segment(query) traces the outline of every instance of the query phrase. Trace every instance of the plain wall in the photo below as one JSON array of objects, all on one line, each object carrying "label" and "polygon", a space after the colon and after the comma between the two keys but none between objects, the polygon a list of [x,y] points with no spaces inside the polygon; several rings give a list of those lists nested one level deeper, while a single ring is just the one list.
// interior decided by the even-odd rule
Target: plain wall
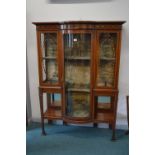
[{"label": "plain wall", "polygon": [[31,119],[32,115],[31,105],[30,94],[29,81],[28,67],[28,63],[26,63],[26,74],[27,72],[26,77],[26,112],[28,121]]},{"label": "plain wall", "polygon": [[121,20],[125,20],[126,24],[123,25],[122,38],[121,59],[120,63],[119,82],[119,94],[117,118],[117,125],[127,125],[126,118],[126,96],[129,92],[129,52],[129,24],[128,15],[129,11],[128,0],[95,0],[93,4],[93,0],[81,0],[80,4],[78,0],[66,0],[66,5],[64,0],[53,0],[54,2],[53,4],[51,0],[27,0],[27,50],[28,72],[29,80],[30,96],[32,112],[32,120],[40,120],[40,111],[39,106],[38,87],[39,83],[38,74],[37,49],[36,34],[36,29],[32,22],[57,21],[63,21],[86,20],[93,20],[97,21],[100,20],[104,21]]}]

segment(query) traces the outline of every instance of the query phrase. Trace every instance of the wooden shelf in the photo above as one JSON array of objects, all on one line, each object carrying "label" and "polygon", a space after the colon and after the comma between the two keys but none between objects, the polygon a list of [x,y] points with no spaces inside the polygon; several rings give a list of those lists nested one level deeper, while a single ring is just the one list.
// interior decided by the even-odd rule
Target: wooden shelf
[{"label": "wooden shelf", "polygon": [[95,122],[113,122],[114,118],[114,114],[112,113],[97,113],[97,115],[95,119]]},{"label": "wooden shelf", "polygon": [[62,119],[62,114],[61,109],[58,109],[48,108],[44,114],[44,118],[45,118],[49,120],[52,119],[50,120],[55,119]]},{"label": "wooden shelf", "polygon": [[98,103],[97,108],[98,109],[110,109],[111,107],[111,103]]},{"label": "wooden shelf", "polygon": [[60,111],[61,107],[61,102],[59,101],[54,101],[53,103],[52,101],[50,107],[54,109],[59,109]]}]

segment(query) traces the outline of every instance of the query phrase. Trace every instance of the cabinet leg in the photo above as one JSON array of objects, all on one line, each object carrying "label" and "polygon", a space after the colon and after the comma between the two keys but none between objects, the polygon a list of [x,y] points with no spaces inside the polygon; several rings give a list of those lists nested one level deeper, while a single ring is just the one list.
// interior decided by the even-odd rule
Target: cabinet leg
[{"label": "cabinet leg", "polygon": [[97,123],[93,123],[93,127],[97,127],[99,125]]},{"label": "cabinet leg", "polygon": [[67,122],[63,121],[63,125],[67,125]]},{"label": "cabinet leg", "polygon": [[112,125],[110,123],[109,125],[109,129],[112,129]]},{"label": "cabinet leg", "polygon": [[113,132],[112,135],[112,139],[110,140],[115,141],[116,140],[115,131],[116,130],[111,131]]},{"label": "cabinet leg", "polygon": [[49,125],[52,124],[52,120],[48,120],[48,123]]},{"label": "cabinet leg", "polygon": [[119,93],[117,93],[114,98],[114,121],[112,123],[112,141],[115,141],[116,139],[115,130],[116,124],[116,120],[117,108],[118,94]]},{"label": "cabinet leg", "polygon": [[[49,93],[47,93],[47,108],[49,109],[51,106],[51,94]],[[52,120],[48,120],[48,124],[52,124]],[[52,95],[53,95],[53,94],[52,93]]]},{"label": "cabinet leg", "polygon": [[115,141],[116,140],[115,129],[115,124],[116,123],[112,124],[112,139],[110,140]]},{"label": "cabinet leg", "polygon": [[41,119],[41,125],[42,131],[42,135],[46,135],[46,133],[44,127],[44,123],[43,110],[43,94],[40,88],[39,89],[39,93],[40,105]]},{"label": "cabinet leg", "polygon": [[42,135],[45,136],[46,134],[44,127],[44,121],[42,124]]}]

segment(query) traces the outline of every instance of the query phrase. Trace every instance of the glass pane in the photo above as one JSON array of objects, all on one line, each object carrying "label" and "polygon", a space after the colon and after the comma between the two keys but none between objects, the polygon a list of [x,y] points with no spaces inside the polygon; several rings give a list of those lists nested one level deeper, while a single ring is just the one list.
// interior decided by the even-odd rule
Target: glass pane
[{"label": "glass pane", "polygon": [[111,87],[113,87],[114,83],[114,63],[112,62],[106,62],[102,61],[99,66],[98,73],[97,82],[98,86]]},{"label": "glass pane", "polygon": [[58,83],[58,72],[57,55],[57,34],[55,33],[41,33],[41,37],[42,53],[42,59],[43,71],[42,76],[43,74],[43,80],[44,82],[53,83]]},{"label": "glass pane", "polygon": [[116,50],[117,38],[117,34],[115,33],[101,33],[99,36],[99,60],[97,76],[97,86],[109,87],[113,87],[114,85],[114,74],[115,64]]},{"label": "glass pane", "polygon": [[88,33],[84,34],[76,33],[78,34],[65,34],[64,37],[65,52],[65,56],[70,57],[74,57],[78,58],[76,57],[86,58],[90,58],[91,42],[91,34]]},{"label": "glass pane", "polygon": [[[87,33],[83,34],[78,33],[74,34],[64,34],[64,42],[65,62],[65,82],[66,90],[67,102],[66,100],[67,106],[67,115],[74,117],[88,117],[89,115],[89,109],[90,99],[89,101],[90,95],[90,73],[91,45],[91,34]],[[83,94],[79,92],[84,92],[84,94]]]}]

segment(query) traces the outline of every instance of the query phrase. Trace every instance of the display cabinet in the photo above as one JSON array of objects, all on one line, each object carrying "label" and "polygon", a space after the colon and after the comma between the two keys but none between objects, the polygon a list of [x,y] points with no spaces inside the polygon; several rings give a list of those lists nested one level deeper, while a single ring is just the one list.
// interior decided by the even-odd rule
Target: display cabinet
[{"label": "display cabinet", "polygon": [[[39,85],[40,108],[41,114],[42,132],[45,136],[44,121],[46,118],[49,123],[53,120],[63,120],[64,124],[69,123],[75,124],[80,123],[93,123],[95,127],[99,123],[108,123],[110,128],[112,129],[112,138],[114,141],[115,137],[116,116],[117,110],[118,86],[119,60],[120,60],[121,37],[121,33],[123,21],[97,21],[99,22],[91,21],[76,21],[72,22],[35,22],[37,35],[38,55]],[[44,102],[47,102],[46,106]]]}]

